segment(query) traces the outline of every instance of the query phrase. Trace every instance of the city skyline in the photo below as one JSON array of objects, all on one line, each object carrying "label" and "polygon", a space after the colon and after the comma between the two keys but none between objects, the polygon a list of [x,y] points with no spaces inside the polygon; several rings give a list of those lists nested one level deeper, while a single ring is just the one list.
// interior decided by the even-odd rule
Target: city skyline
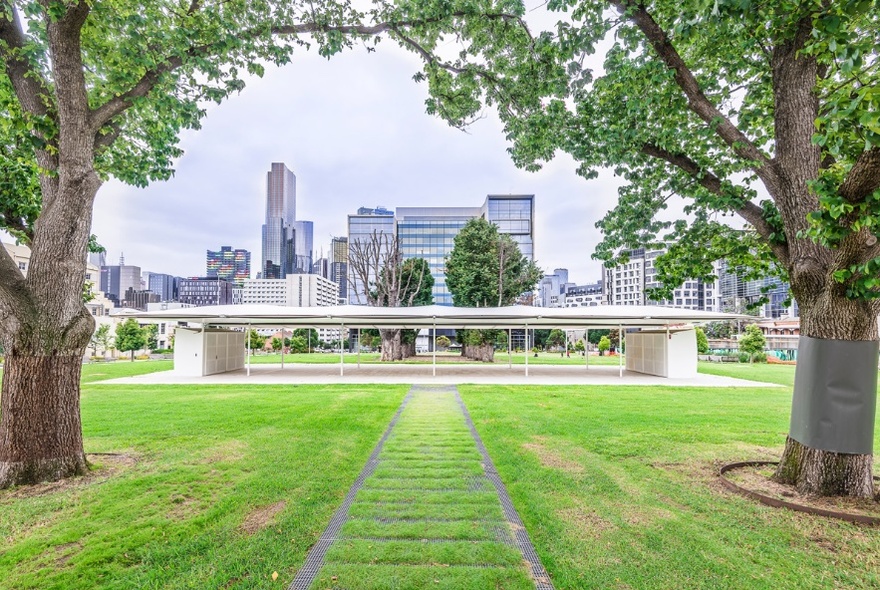
[{"label": "city skyline", "polygon": [[[145,270],[193,277],[203,273],[204,251],[223,243],[261,253],[259,228],[265,221],[265,171],[271,162],[284,162],[297,175],[297,217],[314,221],[314,251],[327,253],[332,236],[345,236],[347,216],[361,206],[467,206],[489,194],[536,194],[535,259],[544,270],[566,266],[578,281],[593,281],[601,275],[601,263],[589,259],[599,236],[593,224],[617,201],[616,183],[609,172],[590,182],[576,176],[574,162],[562,156],[536,174],[517,170],[510,160],[500,123],[492,112],[463,133],[424,113],[425,86],[412,83],[411,76],[419,67],[418,59],[391,47],[383,47],[379,54],[349,53],[327,60],[303,53],[282,69],[269,69],[264,79],[249,80],[245,91],[219,106],[210,105],[201,131],[184,133],[182,145],[186,153],[176,164],[176,177],[139,190],[111,180],[98,194],[92,230],[108,251],[108,260],[118,259],[120,251]],[[351,84],[360,88],[356,94],[345,90]]]}]

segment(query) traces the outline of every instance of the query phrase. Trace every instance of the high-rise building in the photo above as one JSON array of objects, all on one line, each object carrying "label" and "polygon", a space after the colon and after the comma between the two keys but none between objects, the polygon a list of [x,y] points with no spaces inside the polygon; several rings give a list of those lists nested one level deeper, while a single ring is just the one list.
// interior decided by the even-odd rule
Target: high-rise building
[{"label": "high-rise building", "polygon": [[597,306],[606,304],[603,282],[600,280],[599,282],[585,285],[570,285],[565,289],[564,296],[564,307],[584,307]]},{"label": "high-rise building", "polygon": [[294,235],[294,253],[295,259],[293,272],[300,274],[308,274],[312,272],[313,254],[313,232],[314,230],[312,221],[294,221],[293,225]]},{"label": "high-rise building", "polygon": [[233,283],[220,278],[196,277],[179,279],[178,299],[180,303],[189,304],[194,306],[223,305],[232,304],[233,294]]},{"label": "high-rise building", "polygon": [[[351,267],[351,259],[356,253],[358,247],[370,241],[374,235],[387,237],[382,238],[384,245],[390,245],[390,241],[395,238],[395,218],[392,212],[380,207],[376,209],[360,208],[357,214],[348,216],[349,277],[348,292],[349,303],[363,305],[367,304],[366,293],[366,287],[360,277],[356,276]],[[368,280],[374,281],[373,272],[369,272]]]},{"label": "high-rise building", "polygon": [[126,292],[129,288],[137,291],[142,289],[141,276],[141,267],[124,264],[124,256],[120,256],[120,265],[105,266],[101,267],[100,276],[100,290],[105,293],[108,298],[119,304],[121,303],[124,298]]},{"label": "high-rise building", "polygon": [[797,317],[799,313],[798,305],[791,296],[789,283],[785,282],[773,277],[758,279],[746,280],[742,269],[730,266],[726,260],[719,260],[715,266],[715,272],[718,277],[718,310],[724,312],[743,313],[756,312],[762,317],[770,319],[778,319],[782,317]]},{"label": "high-rise building", "polygon": [[262,254],[260,262],[260,270],[262,278],[282,278],[294,268],[293,252],[294,248],[293,226],[295,219],[296,195],[296,176],[282,163],[272,163],[267,178],[266,220],[262,228]]},{"label": "high-rise building", "polygon": [[147,287],[148,290],[158,295],[160,302],[171,302],[177,300],[177,295],[179,278],[171,275],[160,273],[155,273],[151,272],[149,275],[149,281]]},{"label": "high-rise building", "polygon": [[252,279],[244,282],[242,292],[242,304],[265,304],[303,307],[328,306],[337,304],[337,285],[328,279],[315,274],[292,274],[283,279]]},{"label": "high-rise building", "polygon": [[330,270],[329,279],[338,285],[338,296],[340,301],[348,302],[348,262],[349,258],[348,237],[333,237],[331,243],[331,247]]},{"label": "high-rise building", "polygon": [[423,258],[427,260],[434,280],[433,295],[435,305],[452,305],[453,301],[445,281],[445,261],[454,246],[454,239],[467,222],[474,218],[483,218],[498,226],[499,233],[509,234],[518,245],[523,256],[533,261],[534,245],[533,225],[534,207],[534,195],[488,195],[481,207],[398,207],[396,211],[399,246],[404,259]]},{"label": "high-rise building", "polygon": [[214,251],[208,250],[206,257],[206,267],[207,277],[212,278],[218,277],[231,282],[240,287],[243,281],[250,278],[250,261],[251,255],[249,251],[241,249],[234,249],[229,246],[222,246],[220,251]]},{"label": "high-rise building", "polygon": [[691,278],[674,290],[671,300],[658,301],[650,299],[647,290],[660,287],[654,261],[666,251],[663,250],[648,250],[640,248],[629,251],[629,262],[613,267],[605,267],[604,275],[605,293],[607,302],[616,305],[660,305],[706,311],[716,311],[718,307],[718,290],[715,282],[706,282]]},{"label": "high-rise building", "polygon": [[312,265],[311,274],[314,274],[320,276],[329,280],[329,272],[330,266],[329,259],[325,257],[321,257],[316,260]]},{"label": "high-rise building", "polygon": [[574,284],[568,282],[568,269],[557,268],[550,274],[545,275],[540,282],[538,286],[538,305],[542,307],[567,307],[565,297],[568,287],[574,287]]}]

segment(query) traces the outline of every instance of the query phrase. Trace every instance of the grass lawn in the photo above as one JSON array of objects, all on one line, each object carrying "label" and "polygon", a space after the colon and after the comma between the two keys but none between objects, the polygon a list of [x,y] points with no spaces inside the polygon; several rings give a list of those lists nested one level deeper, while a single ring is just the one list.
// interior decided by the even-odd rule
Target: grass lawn
[{"label": "grass lawn", "polygon": [[[787,432],[791,391],[785,388],[728,389],[668,388],[459,386],[462,396],[557,589],[606,588],[880,588],[880,530],[769,508],[723,491],[713,479],[718,465],[745,459],[778,459]],[[738,366],[716,365],[733,376],[783,382],[794,367],[763,366],[741,374]]]},{"label": "grass lawn", "polygon": [[[81,396],[86,453],[127,453],[134,462],[98,457],[104,467],[93,473],[91,482],[76,481],[60,491],[46,485],[42,495],[22,498],[19,490],[0,491],[0,589],[175,588],[280,588],[288,584],[371,452],[403,398],[407,386],[240,387],[112,386],[91,387],[85,382]],[[158,368],[159,363],[124,363],[84,366],[84,381],[110,377],[106,371],[141,371],[143,367]]]},{"label": "grass lawn", "polygon": [[[128,459],[97,458],[103,466],[88,479],[57,488],[44,486],[40,495],[23,496],[20,490],[0,491],[0,589],[181,588],[285,588],[344,497],[403,398],[408,386],[91,386],[90,381],[167,368],[165,361],[84,365],[82,409],[87,453],[125,453]],[[754,588],[880,588],[880,530],[768,508],[721,490],[713,478],[718,465],[732,460],[778,458],[788,428],[791,388],[459,386],[462,396],[557,589]],[[474,485],[474,451],[447,405],[426,403],[403,417],[374,474],[356,498],[341,543],[332,547],[316,588],[358,585],[363,588],[519,588],[523,583],[515,553],[497,541],[497,499]],[[790,385],[795,368],[789,366],[700,363],[700,371]],[[461,478],[470,478],[466,500],[460,492]],[[449,575],[434,577],[438,566]],[[422,543],[428,536],[444,543]]]}]

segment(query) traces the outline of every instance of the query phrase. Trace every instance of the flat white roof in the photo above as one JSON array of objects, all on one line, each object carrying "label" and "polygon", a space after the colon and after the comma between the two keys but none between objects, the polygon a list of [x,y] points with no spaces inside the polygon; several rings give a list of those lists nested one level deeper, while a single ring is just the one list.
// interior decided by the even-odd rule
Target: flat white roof
[{"label": "flat white roof", "polygon": [[293,307],[259,304],[242,304],[198,307],[123,314],[127,316],[148,320],[192,322],[215,326],[289,326],[293,325],[334,328],[341,326],[356,328],[478,328],[482,329],[533,328],[554,328],[661,327],[741,319],[747,317],[737,314],[698,311],[660,306],[627,306],[611,305],[588,307],[548,308],[525,306],[513,306],[490,308],[465,308],[435,305],[416,307],[376,307],[349,305],[317,307]]}]

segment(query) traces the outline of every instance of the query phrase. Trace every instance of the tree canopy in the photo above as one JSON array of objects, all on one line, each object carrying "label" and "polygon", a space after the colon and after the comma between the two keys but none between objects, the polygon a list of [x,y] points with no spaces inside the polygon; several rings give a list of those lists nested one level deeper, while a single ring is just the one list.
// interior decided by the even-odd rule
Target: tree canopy
[{"label": "tree canopy", "polygon": [[509,235],[499,233],[497,226],[481,218],[475,218],[467,222],[455,238],[453,249],[446,261],[446,282],[456,306],[467,307],[491,307],[511,305],[524,293],[532,291],[542,276],[542,272],[535,263],[522,255],[517,244]]},{"label": "tree canopy", "polygon": [[115,345],[118,350],[122,352],[126,352],[130,351],[134,361],[134,352],[143,349],[147,344],[147,334],[145,329],[140,327],[137,321],[133,318],[129,318],[117,325],[116,330]]}]

